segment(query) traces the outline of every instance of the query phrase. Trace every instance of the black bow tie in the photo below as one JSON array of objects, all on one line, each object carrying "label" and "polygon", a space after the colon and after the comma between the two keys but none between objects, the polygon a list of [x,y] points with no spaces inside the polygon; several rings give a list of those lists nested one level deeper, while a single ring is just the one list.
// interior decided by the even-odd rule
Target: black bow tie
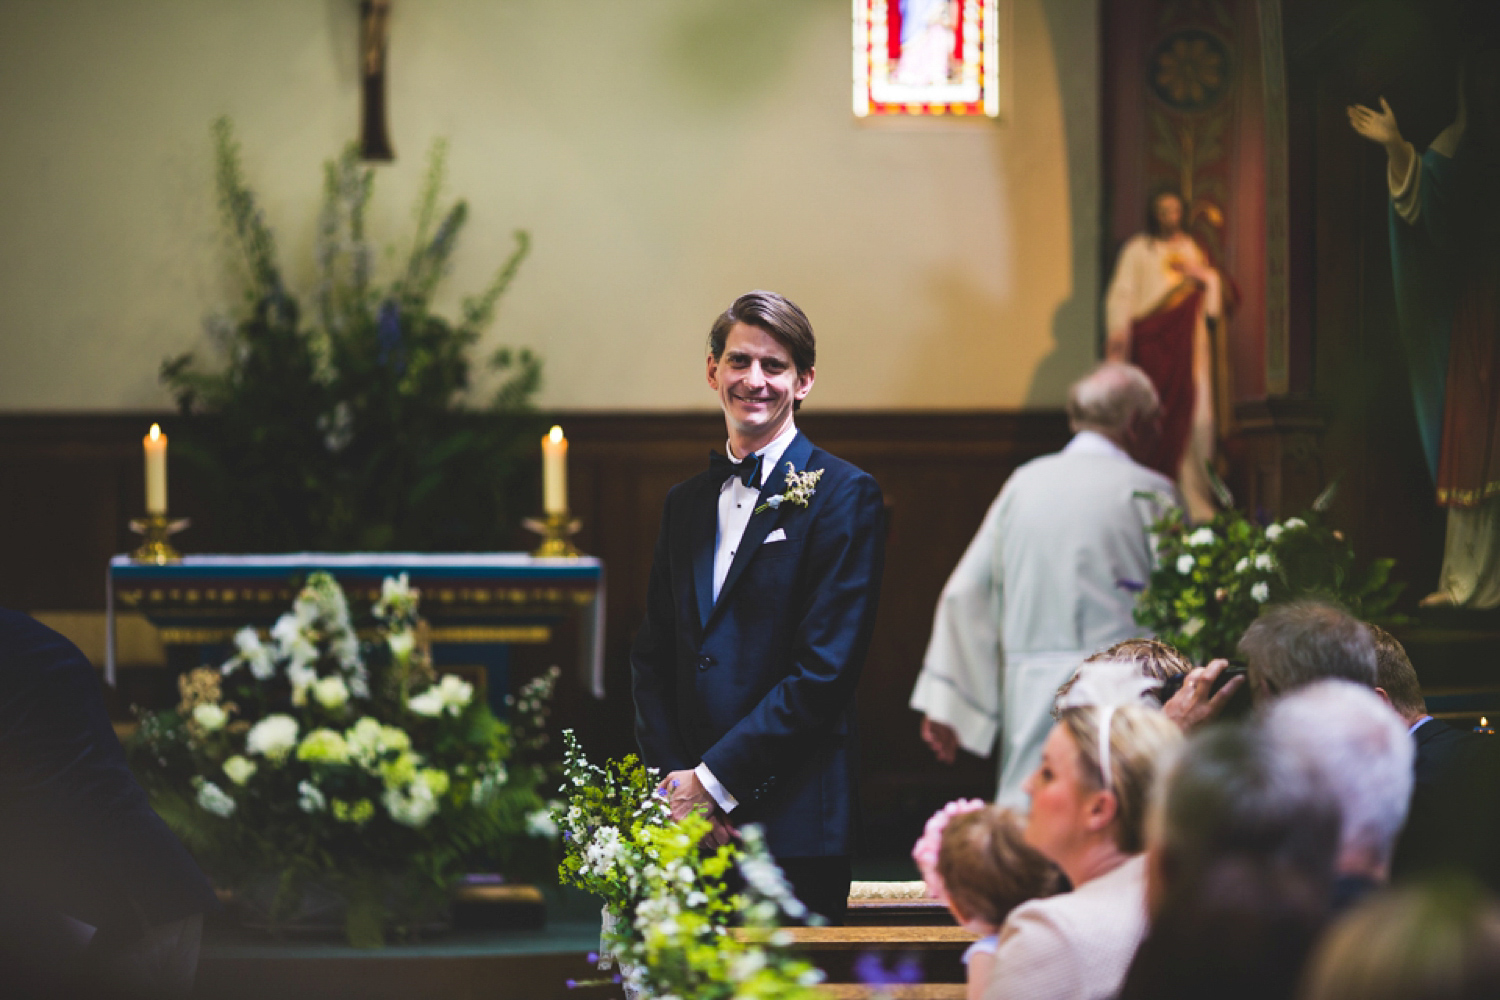
[{"label": "black bow tie", "polygon": [[721,487],[726,480],[732,476],[739,477],[746,487],[754,489],[759,487],[761,458],[760,454],[753,454],[740,462],[735,462],[715,451],[710,451],[710,472]]}]

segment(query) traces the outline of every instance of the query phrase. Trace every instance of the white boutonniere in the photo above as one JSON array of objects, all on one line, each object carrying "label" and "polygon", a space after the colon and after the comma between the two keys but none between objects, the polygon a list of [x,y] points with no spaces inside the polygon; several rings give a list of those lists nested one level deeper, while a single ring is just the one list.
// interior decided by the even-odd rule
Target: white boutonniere
[{"label": "white boutonniere", "polygon": [[809,499],[815,494],[817,484],[825,470],[811,470],[797,474],[794,464],[788,461],[786,479],[787,489],[783,494],[771,496],[751,513],[756,514],[768,509],[778,509],[784,502],[807,508]]}]

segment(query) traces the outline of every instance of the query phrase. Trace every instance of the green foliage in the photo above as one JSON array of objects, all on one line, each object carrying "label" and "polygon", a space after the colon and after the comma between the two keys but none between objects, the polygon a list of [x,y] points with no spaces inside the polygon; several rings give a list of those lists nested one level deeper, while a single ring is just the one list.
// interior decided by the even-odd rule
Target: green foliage
[{"label": "green foliage", "polygon": [[554,833],[541,792],[554,776],[541,760],[555,668],[524,686],[509,725],[499,720],[460,677],[435,675],[422,642],[417,593],[402,580],[388,580],[372,614],[380,623],[370,641],[359,641],[341,590],[329,575],[315,572],[267,640],[248,627],[235,636],[237,654],[220,668],[202,666],[179,679],[181,700],[174,710],[146,713],[128,746],[132,764],[158,811],[215,879],[274,926],[298,917],[310,892],[331,892],[343,900],[347,935],[355,946],[379,946],[388,931],[409,936],[443,910],[452,880],[466,872],[502,870],[514,876],[527,857],[551,862]]},{"label": "green foliage", "polygon": [[1135,608],[1135,620],[1199,664],[1232,655],[1241,636],[1265,606],[1305,597],[1321,597],[1340,604],[1362,620],[1383,621],[1403,586],[1389,578],[1395,561],[1381,558],[1361,567],[1343,533],[1327,528],[1318,510],[1261,528],[1233,509],[1219,514],[1209,525],[1193,528],[1185,523],[1181,511],[1174,508],[1152,527],[1157,565]]},{"label": "green foliage", "polygon": [[528,407],[541,382],[541,361],[528,350],[500,348],[487,361],[500,380],[492,397],[480,408],[469,405],[472,375],[470,355],[531,248],[527,232],[515,232],[515,249],[483,291],[464,300],[456,323],[433,313],[432,300],[448,268],[469,212],[463,200],[441,207],[447,145],[435,142],[416,210],[416,232],[403,269],[387,283],[377,283],[365,225],[374,172],[361,164],[354,145],[325,165],[311,325],[284,282],[272,231],[244,175],[240,151],[227,118],[213,125],[219,207],[234,251],[231,263],[245,291],[235,319],[210,326],[226,356],[222,367],[209,367],[191,352],[164,361],[161,372],[184,417],[174,429],[174,454],[191,465],[203,483],[225,546],[242,551],[315,550],[450,550],[503,548],[520,508],[517,477],[542,429]]}]

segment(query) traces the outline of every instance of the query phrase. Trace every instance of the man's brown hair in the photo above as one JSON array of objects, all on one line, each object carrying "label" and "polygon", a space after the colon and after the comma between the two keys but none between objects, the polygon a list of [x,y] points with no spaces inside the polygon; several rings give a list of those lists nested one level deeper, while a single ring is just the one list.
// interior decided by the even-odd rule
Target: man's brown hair
[{"label": "man's brown hair", "polygon": [[1058,889],[1058,872],[1053,863],[1025,842],[1020,822],[1012,811],[992,805],[953,817],[944,829],[938,859],[938,870],[954,908],[968,920],[981,920],[998,928],[1012,908],[1031,899],[1052,895]]},{"label": "man's brown hair", "polygon": [[816,351],[814,334],[808,317],[794,302],[774,292],[757,290],[739,296],[713,323],[709,337],[709,351],[716,360],[722,357],[730,330],[737,323],[743,323],[766,331],[787,349],[799,374],[814,368]]},{"label": "man's brown hair", "polygon": [[1403,716],[1426,714],[1426,706],[1417,675],[1402,644],[1389,633],[1378,626],[1365,623],[1374,644],[1376,659],[1377,686],[1384,690],[1392,705]]}]

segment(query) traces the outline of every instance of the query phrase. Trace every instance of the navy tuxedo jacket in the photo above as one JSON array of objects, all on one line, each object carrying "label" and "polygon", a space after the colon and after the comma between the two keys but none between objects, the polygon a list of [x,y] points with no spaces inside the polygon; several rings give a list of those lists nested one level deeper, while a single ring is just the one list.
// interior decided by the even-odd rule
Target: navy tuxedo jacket
[{"label": "navy tuxedo jacket", "polygon": [[[72,642],[24,614],[0,609],[0,926],[47,920],[61,914],[97,927],[102,936],[124,941],[148,928],[216,907],[212,888],[185,848],[153,810],[130,770],[106,711],[95,669]],[[0,954],[13,942],[0,941]]]},{"label": "navy tuxedo jacket", "polygon": [[[799,432],[774,470],[764,470],[759,503],[784,492],[788,462],[799,472],[824,470],[806,509],[790,504],[752,514],[716,603],[712,591],[720,484],[706,471],[674,487],[668,495],[653,560],[645,621],[631,651],[636,736],[646,763],[665,772],[705,764],[740,804],[730,818],[736,824],[763,824],[771,852],[785,858],[850,854],[856,810],[854,695],[874,620],[883,566],[883,501],[873,477],[820,449]],[[778,528],[786,540],[765,541]]]}]

